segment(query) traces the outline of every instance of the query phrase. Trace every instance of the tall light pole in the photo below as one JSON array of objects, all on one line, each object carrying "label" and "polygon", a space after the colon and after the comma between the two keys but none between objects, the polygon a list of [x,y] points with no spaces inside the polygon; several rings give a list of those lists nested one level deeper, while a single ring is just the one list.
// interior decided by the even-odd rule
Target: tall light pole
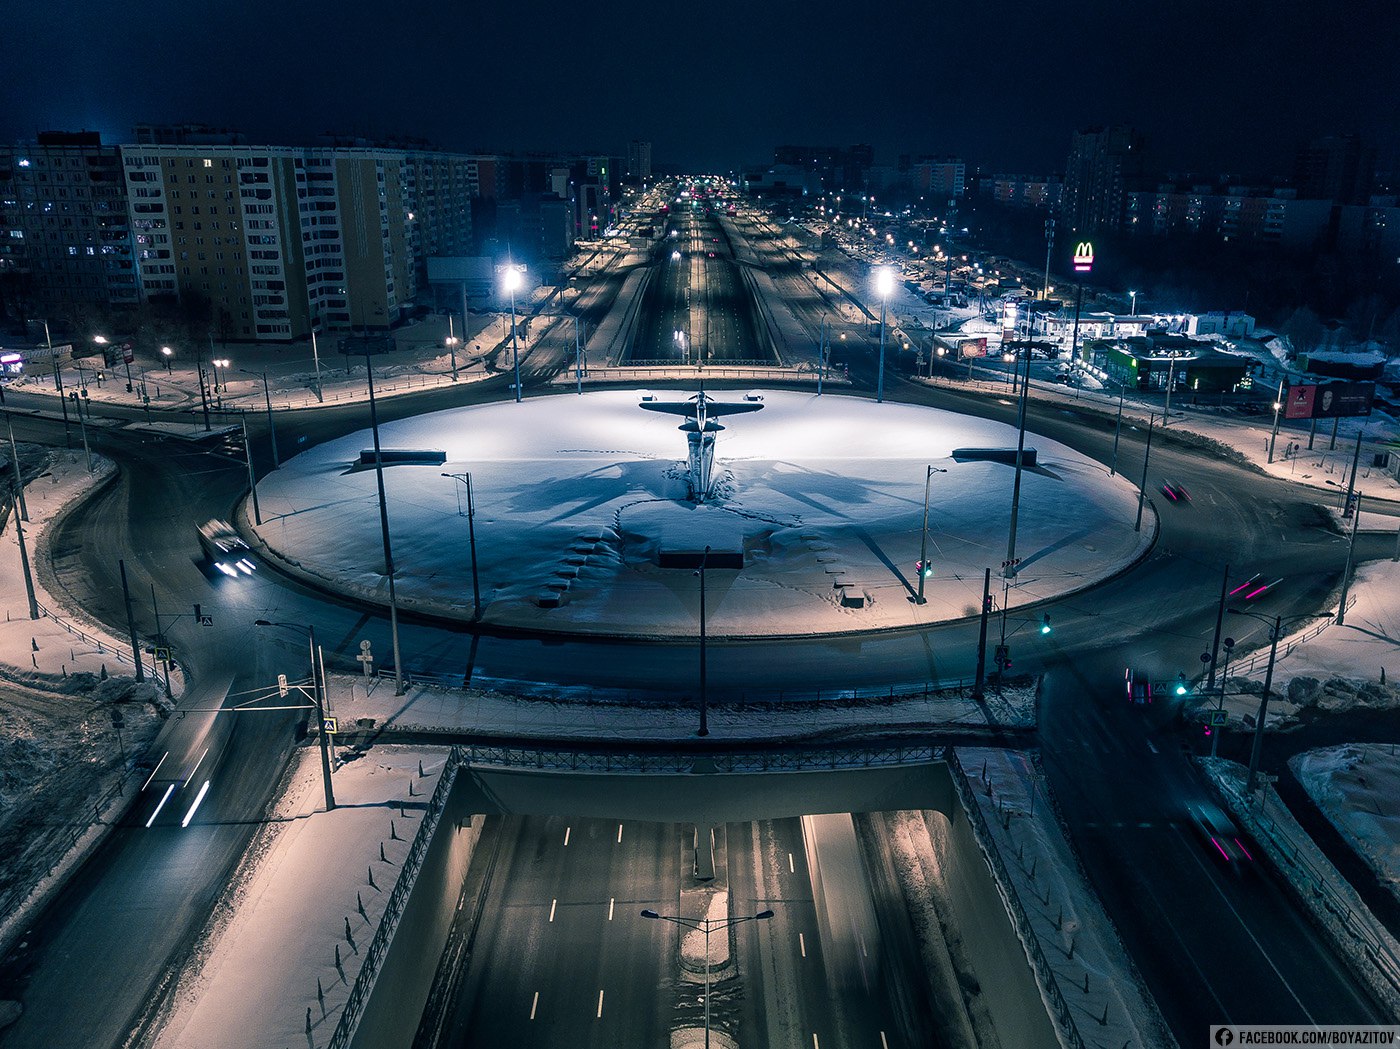
[{"label": "tall light pole", "polygon": [[1150,414],[1144,454],[1142,477],[1139,495],[1135,528],[1135,532],[1140,532],[1143,514],[1149,464],[1151,441],[1155,416]]},{"label": "tall light pole", "polygon": [[877,403],[882,403],[884,382],[886,335],[886,309],[888,297],[893,290],[894,284],[893,276],[888,267],[882,267],[877,270],[876,279],[876,288],[881,300],[880,329],[880,342],[877,377]]},{"label": "tall light pole", "polygon": [[[468,521],[469,543],[474,601],[474,621],[479,620],[481,616],[481,606],[479,582],[477,552],[474,533],[474,508],[471,472],[457,473],[444,472],[441,476],[463,481],[466,489],[466,516]],[[458,512],[462,516],[461,504],[459,495]]]},{"label": "tall light pole", "polygon": [[23,525],[19,510],[18,497],[12,493],[12,518],[15,524],[29,611],[29,619],[34,620],[40,619],[39,613],[24,534]]},{"label": "tall light pole", "polygon": [[280,462],[272,407],[270,399],[270,393],[268,377],[266,370],[260,372],[254,372],[247,369],[239,369],[242,373],[261,377],[264,388],[266,409],[274,468],[280,468]]},{"label": "tall light pole", "polygon": [[1138,293],[1134,290],[1130,290],[1129,292],[1131,299],[1130,316],[1136,316],[1136,297]]},{"label": "tall light pole", "polygon": [[454,320],[452,314],[448,312],[449,328],[449,335],[446,340],[446,344],[449,350],[451,359],[452,381],[457,382],[459,377],[457,363],[456,350],[459,340],[455,335],[454,326]]},{"label": "tall light pole", "polygon": [[702,918],[688,918],[680,916],[662,915],[651,909],[644,909],[639,914],[643,918],[670,922],[684,929],[702,932],[705,940],[704,995],[705,1008],[704,1019],[704,1049],[710,1049],[711,1011],[711,970],[710,937],[712,931],[726,931],[733,927],[747,922],[771,919],[775,913],[769,908],[751,915],[732,916],[718,919]]},{"label": "tall light pole", "polygon": [[515,385],[515,399],[518,404],[522,399],[519,362],[516,314],[516,291],[522,285],[523,280],[520,270],[512,263],[508,263],[503,278],[503,286],[510,293],[511,309],[511,338]]},{"label": "tall light pole", "polygon": [[305,630],[308,635],[313,685],[313,694],[318,722],[318,737],[323,777],[324,793],[327,811],[335,810],[336,806],[332,784],[327,725],[324,698],[324,672],[315,638],[314,625],[301,626],[297,624],[268,621],[260,618],[253,624],[258,627],[281,626]]},{"label": "tall light pole", "polygon": [[160,350],[164,360],[168,375],[171,374],[172,359],[174,351],[170,346],[162,346]]},{"label": "tall light pole", "polygon": [[311,329],[311,344],[313,352],[313,360],[316,378],[316,391],[318,403],[324,403],[323,388],[320,367],[319,354],[317,340],[317,333],[314,325]]},{"label": "tall light pole", "polygon": [[1116,465],[1120,440],[1125,389],[1125,384],[1120,381],[1120,397],[1117,412],[1114,440],[1110,470],[1110,477],[1116,475]]},{"label": "tall light pole", "polygon": [[255,473],[251,455],[251,446],[246,419],[246,413],[240,413],[240,419],[245,449],[245,456],[252,504],[253,504],[255,522],[259,527],[262,523],[256,485]]},{"label": "tall light pole", "polygon": [[1274,417],[1268,448],[1267,462],[1271,464],[1274,460],[1274,449],[1280,423],[1280,413],[1283,407],[1283,393],[1285,381],[1281,379],[1275,401],[1273,405]]},{"label": "tall light pole", "polygon": [[918,567],[918,584],[917,595],[915,603],[921,606],[927,602],[924,594],[924,581],[929,572],[927,557],[928,522],[929,512],[930,488],[932,473],[947,473],[946,469],[927,465],[921,537],[920,555]]},{"label": "tall light pole", "polygon": [[1268,617],[1258,613],[1229,608],[1231,614],[1248,616],[1256,619],[1270,627],[1270,652],[1251,751],[1246,788],[1247,794],[1252,794],[1256,788],[1262,752],[1264,731],[1278,644],[1283,622],[1317,617],[1314,613],[1286,617],[1280,616]]},{"label": "tall light pole", "polygon": [[391,624],[391,637],[395,668],[395,694],[401,696],[404,691],[398,627],[398,611],[395,578],[395,569],[393,560],[384,480],[382,455],[370,356],[366,351],[367,377],[380,522],[386,574],[388,582]]},{"label": "tall light pole", "polygon": [[1007,562],[1003,572],[1004,578],[1014,578],[1017,573],[1017,561],[1015,553],[1024,450],[1029,371],[1031,354],[1027,347],[1024,380],[1021,387],[1018,413],[1018,442],[1013,487],[1013,495],[1009,531]]},{"label": "tall light pole", "polygon": [[707,720],[707,640],[706,575],[708,558],[712,546],[706,545],[702,554],[699,567],[694,574],[700,578],[699,629],[699,677],[700,699],[700,722],[697,735],[703,737],[708,736],[709,732]]}]

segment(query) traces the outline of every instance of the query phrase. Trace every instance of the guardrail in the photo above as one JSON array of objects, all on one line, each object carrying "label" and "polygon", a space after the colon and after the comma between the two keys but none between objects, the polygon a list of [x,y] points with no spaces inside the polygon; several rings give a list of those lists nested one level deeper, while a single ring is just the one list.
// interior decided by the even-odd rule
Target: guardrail
[{"label": "guardrail", "polygon": [[[1336,611],[1327,614],[1327,618],[1300,633],[1289,638],[1282,644],[1276,654],[1276,661],[1290,655],[1295,648],[1318,637],[1329,627],[1335,625]],[[1269,656],[1268,650],[1269,646],[1265,646],[1230,668],[1242,675],[1250,673],[1258,667],[1267,663]],[[1352,594],[1348,599],[1345,610],[1350,611],[1356,602],[1356,595]]]},{"label": "guardrail", "polygon": [[[1274,819],[1267,810],[1272,806],[1287,809],[1271,786],[1263,785],[1263,803],[1256,803],[1219,777],[1213,775],[1210,780],[1234,801],[1230,809],[1248,814],[1249,828],[1265,847],[1274,862],[1290,869],[1294,876],[1286,879],[1313,906],[1320,907],[1337,919],[1351,946],[1360,948],[1370,966],[1361,975],[1374,974],[1384,982],[1375,988],[1382,992],[1388,990],[1392,1006],[1400,997],[1400,958],[1393,945],[1369,926],[1377,921],[1363,903],[1358,907],[1332,884],[1332,878],[1342,878],[1335,868],[1324,868],[1312,861],[1281,822]],[[1355,961],[1357,957],[1343,946],[1340,954]]]},{"label": "guardrail", "polygon": [[[972,689],[976,678],[967,677],[929,682],[917,687],[897,688],[893,686],[863,689],[858,687],[817,690],[744,690],[737,693],[726,693],[711,685],[712,693],[722,703],[773,703],[784,704],[844,702],[874,704],[931,699],[947,692]],[[404,685],[462,692],[473,687],[464,675],[448,675],[406,668],[403,675]],[[676,692],[602,688],[588,690],[595,701],[627,703],[661,699],[676,700]],[[526,690],[512,690],[508,681],[493,680],[489,686],[494,693],[527,698],[535,693]],[[380,665],[375,668],[374,674],[383,681],[395,678],[394,667]]]},{"label": "guardrail", "polygon": [[924,764],[942,760],[947,747],[931,743],[918,743],[801,749],[774,748],[770,750],[704,753],[592,752],[521,746],[462,744],[455,748],[466,765],[568,772],[626,774],[691,774],[700,766],[708,773],[749,773],[868,768]]},{"label": "guardrail", "polygon": [[369,996],[377,979],[419,872],[435,833],[441,815],[462,763],[459,749],[453,748],[448,755],[434,791],[426,806],[423,817],[388,900],[362,965],[350,990],[334,1031],[327,1045],[327,1049],[347,1049],[353,1039]]},{"label": "guardrail", "polygon": [[1013,887],[1013,882],[997,847],[995,839],[976,800],[970,782],[955,752],[950,749],[945,759],[950,769],[952,783],[982,851],[991,866],[1001,897],[1030,960],[1039,986],[1051,1010],[1053,1021],[1064,1045],[1072,1049],[1087,1049],[1068,1002],[1059,987],[1055,972],[1044,952],[1030,920]]},{"label": "guardrail", "polygon": [[[131,657],[124,653],[119,643],[113,644],[90,635],[56,615],[37,600],[35,604],[42,616],[51,620],[69,633],[96,647],[100,655],[110,654],[120,663],[130,665],[134,670],[135,664]],[[142,665],[155,679],[159,677],[159,670],[155,660],[148,664],[143,660]],[[176,665],[172,661],[172,667]]]}]

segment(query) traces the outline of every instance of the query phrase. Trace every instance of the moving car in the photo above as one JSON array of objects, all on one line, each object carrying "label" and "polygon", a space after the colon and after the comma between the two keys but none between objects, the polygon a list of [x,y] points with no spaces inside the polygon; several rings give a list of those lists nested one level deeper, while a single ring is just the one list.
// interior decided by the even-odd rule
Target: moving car
[{"label": "moving car", "polygon": [[1229,816],[1213,803],[1192,804],[1188,809],[1188,815],[1194,829],[1206,844],[1216,859],[1236,869],[1253,862],[1252,853],[1245,843],[1244,835]]},{"label": "moving car", "polygon": [[1144,705],[1152,703],[1155,697],[1162,693],[1162,686],[1153,684],[1148,674],[1140,668],[1126,667],[1125,672],[1126,695],[1129,703],[1140,705]]},{"label": "moving car", "polygon": [[202,551],[211,566],[226,576],[236,577],[241,573],[251,576],[256,566],[251,557],[251,549],[228,521],[213,519],[198,527],[198,536]]},{"label": "moving car", "polygon": [[1169,480],[1162,482],[1161,489],[1162,493],[1171,501],[1175,503],[1191,503],[1191,498],[1189,492],[1180,484]]}]

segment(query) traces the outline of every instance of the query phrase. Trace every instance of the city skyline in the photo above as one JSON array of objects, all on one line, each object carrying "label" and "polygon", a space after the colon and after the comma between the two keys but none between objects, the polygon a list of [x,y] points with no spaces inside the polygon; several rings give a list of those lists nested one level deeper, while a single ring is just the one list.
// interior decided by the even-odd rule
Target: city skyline
[{"label": "city skyline", "polygon": [[[1296,2],[1273,8],[1266,24],[1240,3],[1215,8],[1206,32],[1188,11],[1126,12],[1096,1],[1071,20],[1056,12],[1006,2],[996,10],[930,12],[898,3],[870,18],[870,44],[855,43],[835,4],[791,12],[724,5],[688,12],[683,41],[669,37],[670,24],[639,5],[620,5],[611,18],[591,22],[562,4],[535,5],[528,25],[508,10],[438,11],[429,18],[394,21],[367,3],[342,4],[334,25],[260,2],[198,13],[158,2],[132,27],[111,24],[90,0],[80,0],[59,14],[33,6],[12,13],[8,64],[15,82],[25,85],[0,121],[0,138],[21,142],[44,130],[98,129],[109,142],[127,142],[135,123],[196,123],[238,127],[252,141],[303,142],[327,132],[377,138],[421,138],[448,150],[617,150],[634,137],[654,142],[659,167],[725,170],[768,161],[779,143],[873,144],[879,164],[893,164],[900,153],[957,153],[982,170],[1059,171],[1076,127],[1127,123],[1145,134],[1150,162],[1163,169],[1262,174],[1289,172],[1298,145],[1320,135],[1355,132],[1373,144],[1383,166],[1395,158],[1386,79],[1400,55],[1396,12],[1379,4],[1355,5],[1342,15]],[[143,55],[116,65],[90,62],[93,52]],[[1239,42],[1233,53],[1212,46],[1219,39]]]}]

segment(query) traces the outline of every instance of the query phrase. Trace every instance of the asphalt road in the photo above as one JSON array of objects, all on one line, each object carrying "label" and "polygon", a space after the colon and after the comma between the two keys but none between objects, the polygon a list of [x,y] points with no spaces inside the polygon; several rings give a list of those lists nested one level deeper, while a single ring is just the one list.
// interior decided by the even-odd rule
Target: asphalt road
[{"label": "asphalt road", "polygon": [[[1118,705],[1123,664],[1131,662],[1168,677],[1195,670],[1213,624],[1221,569],[1282,579],[1261,609],[1287,615],[1324,608],[1345,561],[1345,544],[1313,507],[1316,498],[1160,435],[1153,442],[1148,491],[1168,476],[1189,486],[1193,504],[1162,507],[1160,540],[1146,561],[1119,579],[1050,606],[1056,629],[1048,639],[1028,627],[1040,610],[1007,621],[1018,670],[1048,669],[1041,741],[1051,779],[1087,868],[1182,1042],[1198,1037],[1205,1023],[1276,1015],[1351,1018],[1374,1015],[1268,875],[1238,886],[1210,867],[1181,831],[1181,810],[1200,789],[1167,730],[1135,719]],[[238,715],[225,747],[210,759],[214,785],[191,827],[122,827],[84,869],[36,928],[28,952],[5,968],[0,993],[22,991],[29,1017],[0,1036],[0,1045],[104,1045],[158,995],[167,963],[178,962],[244,848],[292,744],[289,725],[273,716]],[[123,624],[116,558],[127,557],[143,632],[155,629],[145,593],[154,582],[168,633],[200,683],[192,702],[211,705],[306,665],[295,630],[257,643],[250,624],[257,618],[316,624],[330,664],[348,665],[362,637],[388,651],[386,621],[264,571],[251,580],[213,582],[197,568],[192,522],[226,514],[242,490],[242,466],[175,441],[131,441],[94,426],[93,441],[122,462],[123,481],[66,523],[58,536],[55,572],[67,598],[109,624]],[[711,697],[916,685],[970,674],[976,624],[967,622],[929,631],[787,642],[710,642]],[[694,682],[675,668],[697,664],[695,645],[564,642],[473,635],[462,628],[405,619],[402,643],[407,667],[523,686],[585,685],[654,694],[693,695]],[[1113,425],[1069,408],[1031,406],[1029,428],[1108,462]],[[313,444],[362,427],[363,406],[288,413],[277,420],[283,448]],[[1010,422],[1015,406],[1008,400],[903,384],[891,370],[886,395]],[[385,419],[503,395],[508,378],[382,402]],[[868,334],[855,334],[842,349],[858,389],[873,388],[875,349]],[[1140,475],[1144,435],[1126,428],[1118,464],[1134,478]],[[19,439],[62,440],[60,423],[18,420]],[[1390,555],[1393,539],[1364,536],[1357,545],[1360,561]],[[186,617],[195,600],[216,619],[205,633]],[[819,296],[805,307],[809,324],[822,306]],[[106,416],[138,418],[139,412],[103,409]],[[12,394],[12,408],[35,400]]]},{"label": "asphalt road", "polygon": [[[673,1026],[703,1026],[703,984],[681,978],[677,960],[681,931],[671,923],[640,918],[642,908],[670,916],[680,912],[681,887],[698,885],[692,875],[691,826],[553,818],[505,817],[491,819],[491,861],[477,935],[439,1044],[473,1046],[570,1044],[650,1047],[665,1043]],[[738,969],[717,973],[712,994],[712,1025],[746,1044],[884,1048],[933,1045],[925,1010],[906,1016],[908,1000],[919,998],[924,979],[912,938],[883,938],[872,924],[841,930],[862,953],[827,948],[818,920],[800,820],[728,825],[722,855],[730,892],[730,913],[737,917],[772,909],[772,919],[735,925],[730,943]],[[859,858],[853,867],[828,867],[827,898],[865,903],[872,890]],[[886,906],[903,908],[887,896],[893,875],[887,869],[876,873]],[[881,917],[898,922],[898,910]]]}]

